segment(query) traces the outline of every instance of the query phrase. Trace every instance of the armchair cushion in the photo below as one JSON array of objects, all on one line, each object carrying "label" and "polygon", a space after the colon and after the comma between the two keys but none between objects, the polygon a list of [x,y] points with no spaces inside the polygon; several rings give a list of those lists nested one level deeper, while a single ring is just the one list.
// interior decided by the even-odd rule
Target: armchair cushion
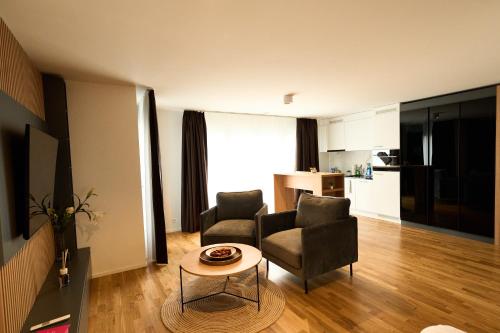
[{"label": "armchair cushion", "polygon": [[263,204],[262,190],[252,190],[254,191],[236,192],[219,192],[216,197],[217,207],[217,220],[246,219],[250,220],[255,218],[255,214],[262,208]]},{"label": "armchair cushion", "polygon": [[256,224],[255,220],[241,220],[234,219],[230,220],[226,220],[220,221],[215,224],[208,229],[204,234],[204,236],[217,236],[232,237],[236,236],[249,237],[255,237],[255,230]]},{"label": "armchair cushion", "polygon": [[295,228],[274,233],[262,240],[262,251],[275,257],[297,269],[302,268],[302,228]]},{"label": "armchair cushion", "polygon": [[299,199],[296,219],[295,223],[296,227],[305,227],[317,224],[330,223],[340,219],[344,219],[349,217],[350,200],[346,198],[324,197],[317,196],[306,193],[302,193]]}]

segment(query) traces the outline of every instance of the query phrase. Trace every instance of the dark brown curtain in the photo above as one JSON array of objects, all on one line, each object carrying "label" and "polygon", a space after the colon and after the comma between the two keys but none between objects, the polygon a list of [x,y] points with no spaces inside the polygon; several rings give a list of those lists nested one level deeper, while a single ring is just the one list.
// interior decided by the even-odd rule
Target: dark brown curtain
[{"label": "dark brown curtain", "polygon": [[296,171],[309,171],[310,167],[315,167],[319,172],[319,161],[318,138],[318,133],[317,122],[315,119],[297,118],[296,135]]},{"label": "dark brown curtain", "polygon": [[208,155],[207,154],[207,133],[204,113],[193,111],[184,111],[183,117],[182,134],[182,183],[181,214],[181,221],[182,231],[187,232],[195,232],[200,230],[200,213],[208,209],[207,172]]},{"label": "dark brown curtain", "polygon": [[153,90],[148,90],[149,106],[149,117],[150,135],[151,155],[152,201],[154,221],[155,246],[156,258],[156,262],[160,264],[168,264],[167,244],[164,213],[163,196],[161,170],[161,157],[159,143],[159,137],[155,95]]},{"label": "dark brown curtain", "polygon": [[[296,135],[296,171],[309,171],[311,167],[315,167],[319,172],[319,154],[318,143],[317,122],[315,119],[297,118]],[[297,207],[299,197],[302,192],[309,192],[301,189],[295,189],[294,206]]]}]

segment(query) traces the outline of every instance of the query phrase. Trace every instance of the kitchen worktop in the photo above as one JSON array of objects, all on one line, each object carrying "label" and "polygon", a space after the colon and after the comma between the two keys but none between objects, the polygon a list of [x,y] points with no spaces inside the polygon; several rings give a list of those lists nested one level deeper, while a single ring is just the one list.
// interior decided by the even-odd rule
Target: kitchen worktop
[{"label": "kitchen worktop", "polygon": [[340,177],[345,175],[341,173],[322,172],[318,172],[300,171],[294,171],[292,172],[277,173],[274,175],[291,176],[315,176],[313,177],[322,176],[336,176]]},{"label": "kitchen worktop", "polygon": [[345,178],[353,179],[366,180],[374,180],[371,178],[367,178],[364,176],[345,176]]},{"label": "kitchen worktop", "polygon": [[396,171],[400,171],[400,166],[398,165],[387,165],[385,166],[373,166],[373,171],[391,171],[395,172]]}]

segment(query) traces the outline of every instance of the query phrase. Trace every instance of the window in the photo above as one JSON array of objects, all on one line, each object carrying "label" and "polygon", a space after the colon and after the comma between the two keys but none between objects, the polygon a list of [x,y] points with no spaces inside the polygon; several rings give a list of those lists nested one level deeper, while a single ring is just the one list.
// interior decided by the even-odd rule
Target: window
[{"label": "window", "polygon": [[208,193],[210,206],[215,206],[216,192],[239,191],[258,189],[263,190],[264,202],[268,204],[270,212],[274,212],[274,185],[273,174],[279,172],[289,172],[295,170],[296,124],[296,118],[268,116],[206,112],[208,155]]}]

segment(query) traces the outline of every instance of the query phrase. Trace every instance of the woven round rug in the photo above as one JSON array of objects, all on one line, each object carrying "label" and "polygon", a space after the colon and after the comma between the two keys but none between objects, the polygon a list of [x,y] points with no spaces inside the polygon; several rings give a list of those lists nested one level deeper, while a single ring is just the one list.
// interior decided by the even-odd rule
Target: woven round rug
[{"label": "woven round rug", "polygon": [[[164,324],[170,331],[175,332],[197,333],[218,332],[222,333],[231,332],[253,333],[261,331],[279,319],[285,307],[285,297],[278,286],[264,277],[264,275],[259,274],[260,298],[260,311],[258,311],[256,303],[226,294],[221,294],[202,299],[185,305],[182,314],[180,300],[180,287],[167,298],[161,309],[161,317]],[[204,296],[222,291],[226,282],[226,277],[215,278],[197,277],[185,273],[183,278],[184,302]],[[255,271],[249,271],[230,277],[225,291],[238,295],[257,300],[256,279]]]}]

